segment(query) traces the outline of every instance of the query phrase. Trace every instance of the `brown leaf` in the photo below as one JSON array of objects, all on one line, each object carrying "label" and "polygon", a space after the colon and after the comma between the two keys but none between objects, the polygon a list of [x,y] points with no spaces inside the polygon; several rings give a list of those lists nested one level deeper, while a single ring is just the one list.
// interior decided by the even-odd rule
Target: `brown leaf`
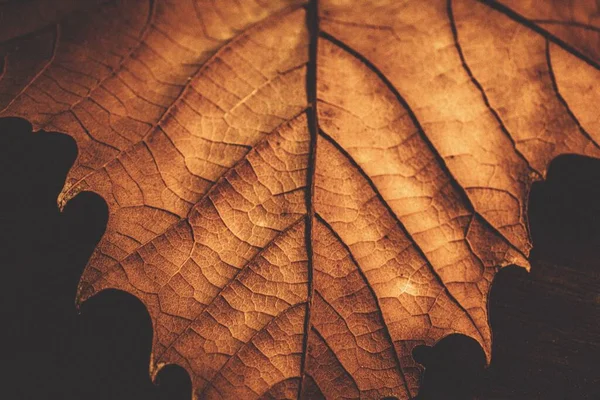
[{"label": "brown leaf", "polygon": [[515,263],[528,269],[529,241],[526,204],[532,182],[543,178],[551,160],[562,153],[600,156],[599,92],[592,84],[600,79],[598,4],[593,1],[399,1],[285,0],[264,2],[192,0],[49,2],[40,0],[24,4],[8,1],[0,12],[0,49],[4,58],[0,80],[0,116],[22,116],[37,129],[56,130],[73,136],[80,152],[58,200],[61,207],[80,191],[95,191],[107,201],[110,215],[107,229],[80,281],[77,302],[111,287],[133,293],[147,306],[155,329],[150,370],[153,378],[165,364],[178,363],[190,373],[195,398],[409,398],[417,394],[421,367],[410,356],[415,345],[434,343],[454,332],[475,338],[491,358],[491,340],[486,301],[497,268]]}]

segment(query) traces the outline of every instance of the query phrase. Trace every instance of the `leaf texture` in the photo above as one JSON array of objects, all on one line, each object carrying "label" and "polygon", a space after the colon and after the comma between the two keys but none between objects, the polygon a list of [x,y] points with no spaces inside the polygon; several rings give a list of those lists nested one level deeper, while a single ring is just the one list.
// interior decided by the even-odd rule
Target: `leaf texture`
[{"label": "leaf texture", "polygon": [[36,129],[61,131],[75,138],[79,152],[58,200],[60,208],[82,190],[100,193],[110,208],[107,228],[80,280],[77,303],[106,289],[120,289],[136,295],[148,308],[154,330],[150,371],[153,378],[165,364],[180,364],[191,375],[194,398],[289,399],[411,398],[417,395],[421,368],[411,357],[414,346],[434,343],[453,332],[468,335],[480,343],[490,361],[492,347],[486,300],[497,268],[513,264],[528,268],[529,243],[526,200],[533,181],[543,179],[552,158],[567,153],[600,157],[599,92],[594,85],[600,78],[598,4],[593,1],[352,1],[332,0],[224,1],[190,0],[49,2],[40,0],[24,4],[9,1],[0,6],[0,49],[3,59],[0,81],[0,116],[18,116],[29,120]]}]

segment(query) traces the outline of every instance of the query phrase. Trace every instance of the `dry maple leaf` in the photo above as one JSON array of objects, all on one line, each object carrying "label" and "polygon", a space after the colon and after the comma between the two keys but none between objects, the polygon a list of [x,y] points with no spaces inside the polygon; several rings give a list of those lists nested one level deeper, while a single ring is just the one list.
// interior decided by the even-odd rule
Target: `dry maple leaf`
[{"label": "dry maple leaf", "polygon": [[39,129],[63,132],[75,138],[80,152],[58,201],[61,207],[80,191],[95,191],[109,203],[109,224],[80,281],[78,303],[109,287],[135,294],[147,306],[154,328],[151,375],[170,362],[183,366],[191,376],[194,398],[287,399],[412,397],[417,393],[420,369],[410,355],[417,344],[432,344],[451,333],[462,333],[478,340],[490,360],[491,336],[485,304],[496,269],[513,263],[528,268],[527,195],[533,181],[544,178],[550,160],[566,152],[600,157],[600,91],[593,85],[600,80],[600,13],[595,0],[481,2],[474,0],[404,1],[320,0],[307,5],[302,0],[167,0],[19,2],[10,0],[0,5],[0,50],[4,56],[0,85],[0,116],[22,116]]}]

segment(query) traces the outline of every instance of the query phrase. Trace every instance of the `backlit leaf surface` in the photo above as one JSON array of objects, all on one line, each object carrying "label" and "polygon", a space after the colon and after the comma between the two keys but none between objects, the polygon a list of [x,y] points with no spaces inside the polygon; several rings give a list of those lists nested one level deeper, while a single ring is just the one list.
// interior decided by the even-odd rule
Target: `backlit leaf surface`
[{"label": "backlit leaf surface", "polygon": [[155,328],[150,369],[153,378],[164,364],[179,364],[189,372],[195,399],[279,399],[410,398],[417,394],[421,369],[410,353],[418,344],[432,344],[455,332],[477,339],[490,360],[491,336],[486,305],[490,286],[499,267],[514,264],[528,268],[529,242],[526,205],[531,183],[544,177],[551,159],[565,152],[600,157],[600,91],[593,85],[600,80],[600,11],[595,1],[441,1],[276,0],[34,1],[7,1],[0,5],[0,110],[0,116],[17,116],[29,120],[35,128],[63,132],[75,138],[79,152],[58,200],[61,207],[80,191],[95,191],[109,204],[109,224],[80,281],[78,303],[109,287],[134,294],[146,305]]}]

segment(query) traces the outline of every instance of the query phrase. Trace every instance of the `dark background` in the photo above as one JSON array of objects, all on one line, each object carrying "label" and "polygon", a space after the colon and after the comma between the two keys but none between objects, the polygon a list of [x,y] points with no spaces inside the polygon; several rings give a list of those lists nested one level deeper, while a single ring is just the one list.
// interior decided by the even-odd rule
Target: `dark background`
[{"label": "dark background", "polygon": [[[24,119],[0,118],[0,348],[0,399],[170,399],[190,399],[190,381],[184,369],[169,366],[159,374],[157,386],[150,382],[148,371],[152,324],[144,307],[134,296],[115,291],[104,293],[87,301],[78,316],[74,304],[77,282],[90,254],[104,231],[107,218],[107,208],[101,197],[85,192],[71,201],[61,214],[55,201],[76,154],[76,146],[68,136],[54,133],[31,133],[31,127]],[[474,341],[458,334],[448,337],[432,348],[419,348],[414,356],[427,367],[420,399],[600,399],[600,371],[598,365],[600,353],[600,161],[574,156],[562,156],[552,163],[547,181],[535,184],[529,202],[529,214],[534,246],[531,256],[532,270],[530,274],[516,267],[508,267],[498,274],[494,282],[489,305],[494,339],[492,365],[485,369],[483,351]]]}]

